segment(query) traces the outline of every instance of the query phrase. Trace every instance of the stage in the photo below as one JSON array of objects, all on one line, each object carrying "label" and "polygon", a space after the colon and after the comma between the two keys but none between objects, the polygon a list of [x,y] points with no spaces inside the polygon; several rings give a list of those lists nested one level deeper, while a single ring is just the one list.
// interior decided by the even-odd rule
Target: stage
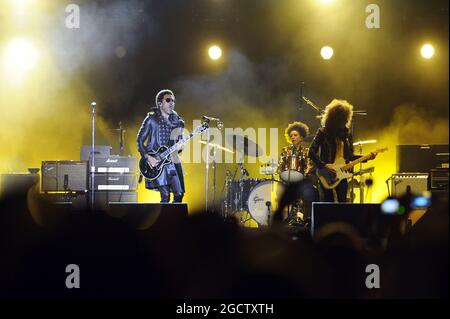
[{"label": "stage", "polygon": [[[449,65],[448,42],[448,1],[381,0],[377,2],[330,0],[107,0],[78,0],[73,3],[63,1],[2,0],[0,10],[0,299],[221,299],[241,299],[237,307],[225,307],[225,313],[263,312],[248,300],[448,298]],[[184,302],[171,307],[172,314],[215,316],[214,310]],[[265,314],[280,315],[280,309],[263,301]]]}]

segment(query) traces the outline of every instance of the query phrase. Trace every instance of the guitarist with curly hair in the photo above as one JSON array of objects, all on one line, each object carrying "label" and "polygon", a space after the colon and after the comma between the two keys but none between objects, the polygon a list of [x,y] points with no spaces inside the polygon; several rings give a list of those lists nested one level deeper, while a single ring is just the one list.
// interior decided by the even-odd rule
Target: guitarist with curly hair
[{"label": "guitarist with curly hair", "polygon": [[353,143],[353,138],[350,129],[353,113],[353,106],[345,100],[334,99],[331,103],[326,106],[321,123],[322,127],[318,129],[309,149],[309,156],[312,161],[316,165],[322,191],[324,196],[323,201],[330,202],[346,202],[348,187],[347,178],[345,178],[354,165],[348,162],[354,161],[359,162],[375,159],[377,152],[373,152],[365,156],[354,154]]}]

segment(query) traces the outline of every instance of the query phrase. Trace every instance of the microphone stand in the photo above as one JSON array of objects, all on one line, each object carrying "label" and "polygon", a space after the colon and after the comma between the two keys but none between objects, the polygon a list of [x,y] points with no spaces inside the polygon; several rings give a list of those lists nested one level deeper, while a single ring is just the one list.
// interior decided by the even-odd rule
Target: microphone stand
[{"label": "microphone stand", "polygon": [[215,208],[216,190],[216,153],[217,149],[214,145],[213,148],[213,156],[212,154],[213,160],[213,188],[212,207],[212,212],[215,212]]},{"label": "microphone stand", "polygon": [[208,128],[207,133],[206,154],[206,170],[205,195],[205,211],[208,212],[208,202],[209,184],[209,158],[210,152],[209,148],[210,138],[210,132]]},{"label": "microphone stand", "polygon": [[94,185],[95,177],[95,126],[95,112],[96,102],[92,102],[91,104],[92,110],[92,140],[91,161],[91,208],[93,212],[95,205],[95,183]]},{"label": "microphone stand", "polygon": [[324,110],[319,107],[316,105],[314,103],[304,96],[302,96],[302,99],[309,105],[314,109],[321,115],[325,114],[324,113]]},{"label": "microphone stand", "polygon": [[[364,177],[362,173],[359,178],[359,182],[360,198],[360,203],[362,204],[364,201]],[[362,146],[360,143],[359,148],[359,154],[362,155]],[[359,166],[360,166],[359,171],[362,172],[362,161]]]},{"label": "microphone stand", "polygon": [[[360,204],[362,204],[364,200],[364,186],[363,182],[364,178],[362,174],[359,177],[359,182],[358,184],[359,186]],[[354,178],[354,172],[352,169],[352,181],[350,189],[352,202],[353,202],[354,198],[354,186],[353,182]],[[363,116],[367,115],[367,112],[363,110],[354,110],[353,113],[355,115],[359,115]],[[351,125],[351,133],[352,139],[354,136],[354,130],[355,122],[354,118],[352,118]],[[360,143],[359,148],[359,152],[361,156],[362,154],[362,146]],[[359,171],[362,172],[362,161],[359,165]]]},{"label": "microphone stand", "polygon": [[[205,193],[205,210],[208,211],[208,200],[209,190],[209,168],[210,146],[210,131],[208,128],[207,132],[206,153],[206,177],[205,188],[206,186]],[[214,148],[213,161],[213,168],[214,172],[213,183],[213,205],[214,205],[216,189],[216,164],[215,159],[216,151]],[[217,123],[217,128],[222,129],[224,123],[219,120],[219,119],[203,116],[203,119],[209,123],[211,121],[216,121]],[[213,206],[212,212],[216,211],[215,210]]]},{"label": "microphone stand", "polygon": [[122,157],[124,154],[124,137],[126,130],[123,129],[122,123],[120,120],[119,124],[119,128],[115,130],[119,131],[120,136],[119,137],[119,153]]}]

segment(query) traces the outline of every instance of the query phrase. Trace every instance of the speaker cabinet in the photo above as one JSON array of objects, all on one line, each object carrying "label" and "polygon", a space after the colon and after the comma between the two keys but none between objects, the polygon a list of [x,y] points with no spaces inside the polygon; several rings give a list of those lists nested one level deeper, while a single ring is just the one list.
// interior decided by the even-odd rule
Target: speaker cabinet
[{"label": "speaker cabinet", "polygon": [[400,197],[406,193],[408,188],[412,194],[420,195],[428,190],[428,174],[424,173],[402,173],[400,174],[393,174],[391,178],[391,182],[392,196],[396,197]]},{"label": "speaker cabinet", "polygon": [[81,192],[87,191],[88,187],[88,161],[42,161],[42,185],[41,190],[44,192],[64,191]]},{"label": "speaker cabinet", "polygon": [[430,186],[431,190],[448,190],[449,178],[449,169],[447,168],[442,168],[440,169],[432,169],[430,173]]},{"label": "speaker cabinet", "polygon": [[314,202],[312,208],[311,233],[312,236],[317,236],[322,228],[330,224],[341,223],[352,226],[359,234],[363,238],[367,238],[371,236],[383,236],[387,230],[389,219],[388,215],[382,214],[380,204],[365,204],[343,203],[336,203]]},{"label": "speaker cabinet", "polygon": [[[104,174],[95,174],[94,179],[94,191],[132,191],[137,190],[138,184],[138,176],[135,174],[121,174],[108,173]],[[91,181],[89,181],[89,185],[91,185]]]},{"label": "speaker cabinet", "polygon": [[412,172],[417,173],[428,173],[431,169],[440,168],[448,168],[449,162],[449,148],[448,144],[437,144],[435,145],[423,144],[421,145],[397,145],[397,173],[404,173]]},{"label": "speaker cabinet", "polygon": [[95,173],[135,173],[138,171],[137,166],[137,158],[130,156],[124,156],[113,155],[106,157],[94,157],[95,163]]},{"label": "speaker cabinet", "polygon": [[[111,155],[111,147],[108,145],[94,145],[94,157],[107,157]],[[84,145],[81,147],[80,154],[80,159],[83,161],[89,161],[92,155],[92,146],[88,145]]]}]

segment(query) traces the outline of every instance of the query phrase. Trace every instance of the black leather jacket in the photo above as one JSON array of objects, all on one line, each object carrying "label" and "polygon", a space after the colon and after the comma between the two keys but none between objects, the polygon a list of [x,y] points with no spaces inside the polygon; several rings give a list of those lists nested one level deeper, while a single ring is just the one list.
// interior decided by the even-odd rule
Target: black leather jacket
[{"label": "black leather jacket", "polygon": [[[157,110],[156,112],[149,112],[143,122],[138,132],[137,137],[137,143],[138,149],[141,155],[142,156],[151,151],[155,151],[161,146],[160,135],[160,126],[159,119],[160,115]],[[184,120],[175,112],[169,116],[169,120],[171,123],[173,129],[178,128],[184,128]],[[164,146],[170,146],[174,144],[175,140],[171,140],[169,144]],[[180,129],[180,134],[182,131]]]},{"label": "black leather jacket", "polygon": [[[308,155],[309,157],[318,169],[324,168],[325,164],[334,163],[336,152],[336,142],[327,134],[326,129],[322,127],[323,128],[319,128],[310,146]],[[344,158],[346,162],[352,161],[362,156],[356,154],[355,156],[353,146],[353,141],[351,133],[347,129],[344,139],[344,147],[343,151],[344,155]]]},{"label": "black leather jacket", "polygon": [[[179,133],[175,139],[169,141],[169,145],[162,145],[160,138],[161,124],[161,115],[158,109],[154,112],[149,112],[143,122],[137,134],[137,145],[139,153],[144,157],[146,153],[157,150],[161,146],[171,146],[182,137],[181,134],[184,127],[184,120],[175,112],[169,116],[169,120],[172,130],[180,127]],[[179,163],[166,165],[162,174],[156,179],[148,184],[149,188],[158,188],[158,186],[169,185],[168,174],[173,174],[173,170],[175,169],[182,183],[182,187],[184,190],[184,185],[181,162],[177,161]]]}]

